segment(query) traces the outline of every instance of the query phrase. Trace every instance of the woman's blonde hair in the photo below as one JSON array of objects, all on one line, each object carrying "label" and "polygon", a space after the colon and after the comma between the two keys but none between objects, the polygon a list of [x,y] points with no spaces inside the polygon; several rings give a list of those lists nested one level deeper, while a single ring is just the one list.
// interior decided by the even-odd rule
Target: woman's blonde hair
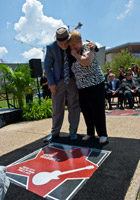
[{"label": "woman's blonde hair", "polygon": [[69,44],[74,43],[81,42],[82,40],[81,34],[76,30],[74,30],[70,33],[70,37]]}]

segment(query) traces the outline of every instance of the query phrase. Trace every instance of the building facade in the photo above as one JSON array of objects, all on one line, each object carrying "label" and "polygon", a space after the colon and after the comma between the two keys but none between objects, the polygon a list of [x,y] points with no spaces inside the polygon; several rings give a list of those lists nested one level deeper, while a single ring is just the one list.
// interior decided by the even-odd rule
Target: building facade
[{"label": "building facade", "polygon": [[129,52],[136,58],[140,58],[140,42],[135,42],[137,43],[128,43],[118,46],[117,46],[113,48],[107,49],[105,52],[105,63],[108,62],[112,63],[113,62],[114,58],[117,54],[118,53],[123,49],[126,50],[127,48]]}]

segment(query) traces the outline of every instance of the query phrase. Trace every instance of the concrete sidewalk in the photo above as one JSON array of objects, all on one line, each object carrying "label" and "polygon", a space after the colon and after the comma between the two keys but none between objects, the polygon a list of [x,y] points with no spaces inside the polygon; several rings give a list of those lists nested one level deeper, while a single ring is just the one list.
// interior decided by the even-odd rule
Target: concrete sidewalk
[{"label": "concrete sidewalk", "polygon": [[[14,124],[8,125],[0,129],[0,156],[1,156],[10,152],[16,149],[24,146],[42,138],[49,134],[50,134],[52,122],[52,121],[51,117],[50,119],[45,119],[37,121],[26,122],[22,122]],[[107,125],[108,135],[109,137],[137,139],[139,140],[140,138],[140,130],[139,126],[140,122],[140,117],[138,116],[107,116]],[[136,199],[138,188],[140,184],[140,179],[137,178],[140,177],[140,172],[137,170],[140,168],[140,164],[139,163],[136,172],[136,174],[133,179],[127,194],[126,195],[126,200],[129,199],[129,200]],[[78,130],[78,134],[82,134],[82,135],[86,134],[86,128],[84,120],[82,115],[81,114],[80,122]],[[68,118],[68,114],[66,110],[63,126],[61,131],[67,133],[69,133],[68,128],[69,130]]]},{"label": "concrete sidewalk", "polygon": [[[35,141],[46,136],[46,135],[50,134],[52,122],[51,118],[47,119],[42,119],[44,120],[21,122],[17,123],[8,125],[0,129],[0,156],[12,151],[23,146]],[[134,139],[140,139],[140,117],[138,116],[107,116],[106,118],[107,122],[107,126],[108,136],[111,137],[129,138]],[[78,133],[83,135],[86,134],[86,128],[84,120],[82,114],[81,114],[79,126],[78,131]],[[65,115],[64,122],[61,131],[64,132],[69,133],[68,114],[66,110]]]}]

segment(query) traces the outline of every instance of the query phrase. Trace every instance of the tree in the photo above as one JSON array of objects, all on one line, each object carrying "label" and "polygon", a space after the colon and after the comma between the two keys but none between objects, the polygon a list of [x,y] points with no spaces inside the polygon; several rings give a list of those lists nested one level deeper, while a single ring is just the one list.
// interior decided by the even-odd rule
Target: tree
[{"label": "tree", "polygon": [[109,68],[111,69],[111,64],[112,63],[108,62],[104,65],[103,70],[103,72],[106,73],[108,67]]},{"label": "tree", "polygon": [[17,99],[18,106],[19,108],[23,108],[24,103],[23,102],[25,95],[25,91],[28,86],[29,86],[29,83],[32,83],[34,79],[32,77],[31,79],[30,69],[28,65],[18,65],[18,67],[14,69],[10,68],[9,66],[5,64],[1,64],[0,66],[0,70],[3,74],[4,75],[3,77],[7,82],[6,88],[8,92],[13,93],[14,98]]},{"label": "tree", "polygon": [[127,71],[130,66],[131,68],[131,63],[134,63],[135,61],[135,57],[131,55],[129,51],[127,50],[129,49],[123,50],[125,49],[121,50],[121,52],[120,52],[114,57],[114,61],[112,63],[112,69],[115,74],[119,73],[118,72],[118,70],[120,66],[124,66],[124,70]]},{"label": "tree", "polygon": [[135,61],[135,62],[140,68],[140,58],[137,58]]}]

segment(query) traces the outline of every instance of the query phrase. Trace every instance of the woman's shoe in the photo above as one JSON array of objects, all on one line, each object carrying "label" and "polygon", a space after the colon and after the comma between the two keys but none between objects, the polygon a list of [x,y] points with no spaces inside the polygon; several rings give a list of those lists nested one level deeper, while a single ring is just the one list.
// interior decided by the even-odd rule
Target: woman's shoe
[{"label": "woman's shoe", "polygon": [[107,142],[107,137],[103,136],[102,135],[99,139],[99,143],[103,143]]},{"label": "woman's shoe", "polygon": [[92,137],[89,135],[87,135],[83,137],[82,140],[85,141],[90,139]]}]

